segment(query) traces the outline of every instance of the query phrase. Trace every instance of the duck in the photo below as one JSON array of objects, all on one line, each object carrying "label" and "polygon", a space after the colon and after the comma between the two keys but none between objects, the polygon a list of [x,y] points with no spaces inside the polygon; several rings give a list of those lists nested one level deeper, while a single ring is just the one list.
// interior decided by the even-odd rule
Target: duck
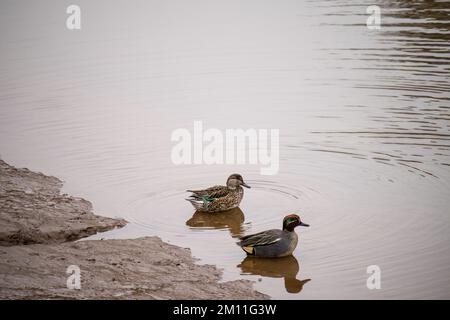
[{"label": "duck", "polygon": [[298,242],[298,236],[294,230],[298,226],[310,227],[309,225],[302,222],[299,216],[295,214],[289,214],[284,217],[282,226],[282,230],[278,229],[271,229],[254,234],[241,237],[239,242],[237,244],[246,252],[247,256],[251,256],[267,258],[276,258],[288,256],[292,254],[296,247]]},{"label": "duck", "polygon": [[250,188],[250,186],[245,183],[242,176],[240,174],[234,173],[229,176],[226,183],[226,186],[217,185],[203,190],[187,190],[187,192],[191,192],[193,194],[186,200],[190,202],[197,211],[210,213],[219,212],[230,210],[238,207],[243,197],[244,193],[243,187]]}]

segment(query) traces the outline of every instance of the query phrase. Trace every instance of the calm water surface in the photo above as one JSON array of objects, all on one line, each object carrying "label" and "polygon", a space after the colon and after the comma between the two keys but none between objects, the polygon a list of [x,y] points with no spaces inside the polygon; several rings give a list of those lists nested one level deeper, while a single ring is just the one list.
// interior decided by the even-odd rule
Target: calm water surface
[{"label": "calm water surface", "polygon": [[[92,200],[96,213],[126,218],[131,223],[126,227],[93,238],[125,238],[156,235],[173,244],[189,247],[201,263],[215,264],[224,270],[224,280],[247,279],[256,281],[255,288],[274,297],[285,299],[338,298],[450,298],[450,2],[444,1],[311,1],[134,1],[134,6],[126,1],[77,1],[82,10],[82,31],[65,30],[65,7],[71,3],[59,2],[2,1],[0,5],[0,156],[10,163],[60,177],[66,181],[65,191]],[[193,121],[202,120],[205,128],[249,128],[280,129],[280,169],[278,175],[260,176],[258,165],[195,165],[175,166],[171,161],[171,132],[179,127],[193,130]],[[300,242],[292,257],[270,261],[247,258],[235,244],[238,235],[280,227],[284,214],[296,212],[312,227],[299,229]],[[215,217],[194,213],[184,190],[224,183],[231,172],[240,172],[252,187],[246,194],[239,210]],[[378,4],[382,10],[382,30],[366,29],[367,5]],[[382,270],[381,290],[366,289],[366,267],[377,264]]]}]

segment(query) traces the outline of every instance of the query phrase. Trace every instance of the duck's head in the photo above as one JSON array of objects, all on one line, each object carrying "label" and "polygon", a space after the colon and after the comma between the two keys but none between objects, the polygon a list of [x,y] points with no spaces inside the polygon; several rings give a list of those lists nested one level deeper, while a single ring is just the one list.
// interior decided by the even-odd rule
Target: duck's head
[{"label": "duck's head", "polygon": [[235,189],[239,186],[243,186],[247,188],[250,188],[250,186],[245,183],[241,175],[236,173],[231,175],[230,175],[227,180],[227,187],[230,189]]},{"label": "duck's head", "polygon": [[290,215],[285,216],[283,220],[283,230],[292,231],[293,231],[295,227],[300,226],[309,227],[309,225],[305,223],[303,223],[298,215],[294,214],[290,214]]}]

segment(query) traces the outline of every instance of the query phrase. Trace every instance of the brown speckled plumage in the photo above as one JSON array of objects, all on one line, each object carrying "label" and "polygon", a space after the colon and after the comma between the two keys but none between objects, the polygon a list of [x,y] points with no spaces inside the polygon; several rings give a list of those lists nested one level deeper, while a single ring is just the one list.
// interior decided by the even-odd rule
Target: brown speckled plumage
[{"label": "brown speckled plumage", "polygon": [[193,205],[196,210],[206,212],[217,212],[229,210],[238,207],[243,197],[244,191],[242,186],[250,188],[243,180],[242,176],[238,174],[232,174],[227,180],[227,186],[215,186],[201,190],[186,190],[193,194],[187,200]]}]

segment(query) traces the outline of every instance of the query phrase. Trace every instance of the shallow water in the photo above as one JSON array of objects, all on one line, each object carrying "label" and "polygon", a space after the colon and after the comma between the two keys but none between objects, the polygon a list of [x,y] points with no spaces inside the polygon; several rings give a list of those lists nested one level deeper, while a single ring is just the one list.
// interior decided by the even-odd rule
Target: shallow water
[{"label": "shallow water", "polygon": [[[66,181],[65,191],[93,201],[96,213],[127,218],[129,226],[93,238],[128,238],[156,234],[168,242],[190,248],[201,263],[215,264],[224,270],[224,280],[245,279],[256,280],[256,288],[278,299],[333,298],[450,298],[450,93],[450,3],[442,1],[380,1],[382,20],[381,30],[370,30],[365,26],[369,1],[311,1],[228,1],[220,4],[207,1],[137,1],[133,7],[126,2],[78,1],[82,11],[82,30],[65,30],[65,5],[54,2],[1,1],[0,8],[0,156],[10,163],[60,177]],[[280,171],[274,176],[261,176],[259,165],[174,165],[171,160],[171,131],[181,127],[192,131],[194,120],[201,120],[206,128],[246,128],[280,129]],[[235,244],[238,235],[280,227],[284,214],[297,212],[311,228],[296,228],[301,238],[293,257],[273,261],[248,259]],[[252,189],[246,190],[240,209],[214,218],[196,213],[185,199],[185,190],[224,183],[231,172],[240,172]],[[368,265],[381,267],[381,290],[368,290],[366,284]]]}]

